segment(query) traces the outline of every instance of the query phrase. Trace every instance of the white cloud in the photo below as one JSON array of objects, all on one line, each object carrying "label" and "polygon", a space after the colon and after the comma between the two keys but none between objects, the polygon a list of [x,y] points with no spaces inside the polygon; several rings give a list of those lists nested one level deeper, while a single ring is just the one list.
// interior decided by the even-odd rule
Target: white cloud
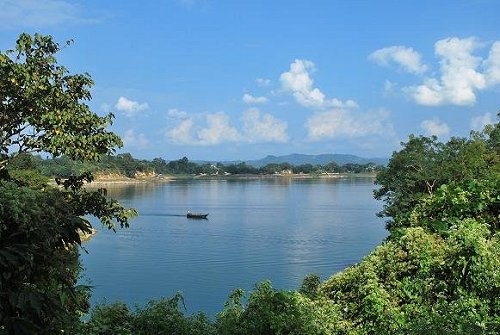
[{"label": "white cloud", "polygon": [[180,116],[181,120],[178,125],[173,128],[168,129],[165,134],[166,138],[171,142],[175,144],[186,145],[215,145],[227,142],[237,142],[241,140],[241,136],[237,130],[229,124],[229,118],[226,114],[221,112],[212,114],[205,115],[206,127],[195,126],[195,118],[183,113],[185,112],[178,113],[179,111],[174,109],[170,110],[170,114]]},{"label": "white cloud", "polygon": [[229,124],[229,117],[225,113],[220,112],[212,114],[209,114],[206,116],[208,127],[203,129],[199,130],[197,134],[200,144],[209,145],[213,145],[225,142],[235,142],[240,141],[241,137],[237,130]]},{"label": "white cloud", "polygon": [[486,81],[488,86],[493,86],[500,83],[500,41],[496,41],[491,47],[488,59],[484,62],[485,70]]},{"label": "white cloud", "polygon": [[184,119],[188,117],[187,113],[176,108],[172,108],[167,111],[167,115],[169,118],[178,119]]},{"label": "white cloud", "polygon": [[258,86],[262,87],[266,87],[270,85],[271,84],[271,80],[269,79],[262,78],[258,78],[254,81],[256,82]]},{"label": "white cloud", "polygon": [[282,87],[285,91],[291,92],[298,103],[306,107],[319,108],[336,107],[340,108],[347,107],[354,107],[358,105],[355,102],[351,100],[344,102],[338,99],[327,99],[324,93],[318,88],[314,87],[314,83],[309,74],[315,71],[315,66],[313,62],[306,60],[302,60],[296,59],[290,66],[290,70],[281,74],[280,79]]},{"label": "white cloud", "polygon": [[446,103],[445,92],[443,92],[443,88],[440,84],[439,81],[433,78],[429,78],[425,80],[424,85],[405,87],[404,86],[403,91],[410,95],[418,104],[429,106],[438,106],[442,104]]},{"label": "white cloud", "polygon": [[[450,37],[436,42],[434,46],[435,54],[439,61],[440,66],[437,75],[425,77],[422,83],[418,85],[402,87],[402,91],[418,104],[429,106],[438,106],[447,104],[463,106],[476,104],[478,92],[500,84],[500,41],[495,41],[492,45],[487,59],[475,55],[474,53],[486,45],[473,37],[465,38]],[[369,56],[370,59],[382,65],[386,65],[390,62],[395,62],[401,65],[405,70],[416,74],[424,72],[426,68],[420,61],[420,55],[412,49],[404,47],[388,47],[376,51]]]},{"label": "white cloud", "polygon": [[149,145],[149,141],[144,134],[140,133],[138,134],[132,129],[128,129],[130,130],[127,130],[122,138],[125,147],[131,147],[129,146],[140,148],[144,148],[148,146]]},{"label": "white cloud", "polygon": [[456,105],[473,105],[476,101],[476,91],[484,89],[486,85],[485,75],[476,70],[481,63],[481,58],[477,57],[472,54],[480,45],[475,38],[468,38],[464,39],[454,38],[446,38],[435,43],[435,53],[440,59],[441,79],[430,78],[426,79],[423,85],[412,87],[408,90],[417,103],[424,105],[434,106],[448,103]]},{"label": "white cloud", "polygon": [[393,133],[392,125],[387,120],[389,116],[389,112],[385,110],[381,109],[377,111],[366,113],[357,113],[344,109],[335,109],[325,112],[315,112],[306,122],[306,129],[311,140],[319,140],[327,138],[334,138],[338,137],[353,138],[374,135],[380,136],[389,135]]},{"label": "white cloud", "polygon": [[[198,145],[208,146],[231,142],[238,143],[275,142],[283,143],[288,141],[288,136],[286,132],[287,127],[287,123],[269,114],[264,114],[254,107],[244,112],[241,118],[242,123],[240,130],[230,124],[230,119],[227,114],[222,112],[203,115],[189,115],[182,112],[177,119],[179,121],[175,127],[166,130],[165,137],[172,143],[182,145]],[[174,108],[171,114],[177,116],[179,111]],[[199,125],[203,120],[207,124]]]},{"label": "white cloud", "polygon": [[165,134],[166,138],[171,142],[175,144],[184,145],[195,144],[192,134],[193,122],[192,118],[183,120],[175,127],[167,130]]},{"label": "white cloud", "polygon": [[450,130],[447,124],[442,122],[439,119],[435,118],[431,120],[426,120],[422,121],[420,125],[423,130],[425,131],[426,135],[445,136],[449,135]]},{"label": "white cloud", "polygon": [[144,111],[148,109],[149,107],[147,103],[140,103],[136,101],[130,100],[125,97],[119,97],[119,98],[115,106],[116,109],[124,114],[128,117],[133,117]]},{"label": "white cloud", "polygon": [[186,144],[192,144],[194,141],[192,134],[191,134],[194,123],[192,119],[187,113],[176,108],[172,108],[167,111],[167,116],[170,121],[179,121],[176,127],[168,129],[165,133],[165,137],[172,143],[181,145]]},{"label": "white cloud", "polygon": [[372,61],[380,65],[384,66],[388,66],[392,63],[396,63],[405,71],[411,73],[419,74],[424,72],[427,70],[427,66],[422,63],[421,56],[420,54],[411,48],[403,46],[392,46],[377,50],[371,54],[367,57]]},{"label": "white cloud", "polygon": [[393,96],[399,93],[398,91],[399,89],[398,84],[390,81],[388,80],[387,79],[384,83],[383,95],[386,97]]},{"label": "white cloud", "polygon": [[288,136],[286,131],[287,127],[287,123],[281,120],[280,120],[269,114],[262,114],[257,108],[253,108],[246,111],[243,115],[243,132],[245,141],[253,143],[256,142],[279,142],[284,143],[288,141]]},{"label": "white cloud", "polygon": [[479,131],[483,130],[486,125],[490,124],[494,124],[493,118],[492,114],[488,112],[486,114],[472,118],[471,122],[471,126],[473,130],[475,130]]},{"label": "white cloud", "polygon": [[90,22],[90,20],[85,20],[79,16],[81,11],[79,6],[73,2],[58,0],[4,0],[0,2],[0,29],[12,29],[18,27],[30,27],[51,26],[68,23],[73,23]]},{"label": "white cloud", "polygon": [[252,94],[245,93],[242,98],[242,101],[247,104],[261,104],[269,102],[267,98],[263,96],[257,97],[250,95]]}]

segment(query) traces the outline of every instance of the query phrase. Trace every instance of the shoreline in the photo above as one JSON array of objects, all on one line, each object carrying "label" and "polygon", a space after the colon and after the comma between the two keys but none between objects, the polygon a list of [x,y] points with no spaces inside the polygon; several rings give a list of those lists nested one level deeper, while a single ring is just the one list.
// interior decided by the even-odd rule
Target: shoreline
[{"label": "shoreline", "polygon": [[155,182],[168,182],[174,180],[171,176],[156,176],[148,177],[132,178],[124,176],[115,176],[113,177],[106,177],[104,178],[100,177],[96,177],[91,183],[87,183],[86,186],[101,185],[130,184],[152,183]]},{"label": "shoreline", "polygon": [[132,178],[121,176],[101,178],[97,178],[86,186],[101,185],[123,185],[132,184],[155,183],[162,183],[180,180],[239,180],[276,179],[328,179],[351,178],[375,178],[377,173],[340,173],[332,174],[278,174],[267,175],[249,174],[227,175],[179,175],[157,176],[136,178]]},{"label": "shoreline", "polygon": [[362,173],[364,174],[340,173],[335,174],[331,173],[329,174],[281,174],[263,175],[249,174],[227,175],[203,176],[194,176],[190,179],[203,179],[209,180],[213,179],[217,180],[232,179],[335,179],[339,178],[360,177],[371,177],[375,178],[376,174],[372,174]]}]

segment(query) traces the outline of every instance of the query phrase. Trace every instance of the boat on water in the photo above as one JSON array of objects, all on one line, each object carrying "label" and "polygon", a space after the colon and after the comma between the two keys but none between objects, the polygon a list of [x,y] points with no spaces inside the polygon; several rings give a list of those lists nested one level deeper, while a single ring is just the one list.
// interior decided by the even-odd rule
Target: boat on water
[{"label": "boat on water", "polygon": [[187,218],[198,219],[207,219],[208,213],[193,213],[189,211],[188,211],[186,215]]}]

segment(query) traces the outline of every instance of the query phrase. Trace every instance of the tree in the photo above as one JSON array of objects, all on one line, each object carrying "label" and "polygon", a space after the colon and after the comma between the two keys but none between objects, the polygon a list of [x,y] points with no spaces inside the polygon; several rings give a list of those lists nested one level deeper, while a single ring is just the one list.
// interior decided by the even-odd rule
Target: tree
[{"label": "tree", "polygon": [[85,102],[91,99],[89,90],[93,83],[88,74],[70,75],[64,67],[57,64],[55,54],[62,49],[50,36],[20,34],[15,50],[0,53],[0,286],[0,334],[51,334],[71,331],[79,322],[79,317],[88,307],[88,290],[76,285],[79,269],[77,248],[80,243],[80,232],[90,233],[92,227],[86,216],[91,215],[97,217],[110,229],[114,229],[115,225],[128,226],[129,218],[136,214],[135,210],[123,208],[116,200],[105,198],[106,190],[89,191],[81,187],[86,183],[94,179],[90,173],[56,180],[58,187],[49,187],[45,181],[38,179],[34,184],[32,175],[14,173],[32,167],[30,159],[20,154],[32,152],[44,152],[77,160],[98,160],[102,154],[111,153],[121,142],[118,136],[105,130],[113,118],[111,114],[101,117],[92,112]]},{"label": "tree", "polygon": [[356,334],[496,334],[500,328],[498,297],[500,286],[498,271],[500,264],[498,238],[489,231],[488,225],[471,218],[463,220],[456,220],[446,237],[431,233],[420,227],[406,228],[400,237],[385,242],[359,263],[333,276],[321,285],[320,293],[326,294],[341,312],[342,324],[348,328],[353,328],[357,330]]},{"label": "tree", "polygon": [[337,163],[332,161],[324,166],[324,168],[326,171],[331,173],[340,172],[340,167]]},{"label": "tree", "polygon": [[[472,133],[471,138],[453,138],[446,143],[439,142],[436,137],[410,136],[408,142],[402,144],[403,148],[398,152],[394,152],[388,166],[380,171],[376,178],[376,184],[380,185],[379,189],[375,190],[374,195],[376,199],[384,201],[384,208],[378,215],[391,218],[387,225],[390,231],[408,221],[410,214],[423,197],[432,196],[441,185],[453,182],[461,182],[476,179],[485,179],[499,171],[498,162],[498,151],[491,150],[489,132],[485,131],[481,133]],[[497,123],[494,128],[499,128]]]},{"label": "tree", "polygon": [[117,155],[116,160],[118,167],[119,167],[119,171],[129,177],[133,177],[138,169],[138,162],[134,159],[130,153],[125,153]]},{"label": "tree", "polygon": [[311,173],[314,169],[313,165],[311,164],[303,164],[293,167],[293,172],[296,173],[303,173],[307,174]]},{"label": "tree", "polygon": [[469,218],[474,218],[483,222],[488,222],[490,230],[494,233],[500,228],[500,179],[499,176],[481,180],[472,179],[460,182],[452,182],[448,184],[441,185],[432,196],[422,198],[412,211],[407,221],[400,224],[406,226],[421,226],[434,233],[442,234],[446,235],[455,224],[457,220],[463,220]]},{"label": "tree", "polygon": [[168,171],[175,174],[190,174],[195,173],[195,170],[197,166],[197,164],[189,161],[188,157],[184,157],[180,159],[175,161],[170,161],[167,165]]},{"label": "tree", "polygon": [[63,154],[78,160],[97,160],[101,154],[112,153],[114,147],[122,144],[118,136],[105,130],[114,118],[112,114],[101,117],[91,111],[84,102],[91,99],[90,87],[94,84],[89,74],[70,75],[66,68],[57,64],[55,56],[62,48],[58,43],[54,42],[51,36],[21,34],[14,49],[0,54],[0,170],[5,169],[11,155],[26,152],[47,152],[56,156]]},{"label": "tree", "polygon": [[184,304],[184,300],[181,294],[177,293],[172,299],[164,299],[152,300],[144,307],[137,307],[135,311],[130,311],[128,307],[123,303],[119,302],[109,305],[99,305],[93,310],[90,321],[83,325],[81,334],[90,335],[128,335],[171,334],[194,335],[215,335],[216,331],[215,327],[203,313],[189,316],[185,316],[183,309]]},{"label": "tree", "polygon": [[234,290],[225,305],[224,310],[217,315],[217,333],[224,335],[246,335],[261,334],[265,335],[280,334],[344,334],[340,328],[338,308],[324,297],[315,297],[314,300],[296,291],[275,290],[269,281],[265,281],[258,284],[253,292],[248,296],[246,304],[243,303],[244,293],[241,289]]},{"label": "tree", "polygon": [[269,163],[259,169],[261,173],[266,174],[273,174],[278,173],[282,171],[281,166],[280,164],[276,163]]},{"label": "tree", "polygon": [[248,165],[244,162],[241,163],[228,165],[223,167],[223,170],[231,174],[256,174],[258,171],[254,166]]},{"label": "tree", "polygon": [[150,165],[156,173],[166,173],[167,169],[167,162],[163,159],[159,157],[153,159]]}]

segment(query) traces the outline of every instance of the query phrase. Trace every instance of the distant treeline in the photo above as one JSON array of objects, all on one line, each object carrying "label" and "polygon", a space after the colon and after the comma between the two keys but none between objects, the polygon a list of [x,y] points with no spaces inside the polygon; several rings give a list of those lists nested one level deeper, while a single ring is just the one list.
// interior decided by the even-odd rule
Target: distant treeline
[{"label": "distant treeline", "polygon": [[161,158],[155,158],[151,160],[142,160],[134,158],[129,152],[113,156],[102,156],[99,162],[81,162],[72,160],[65,156],[51,159],[44,159],[39,156],[24,154],[17,156],[11,163],[11,168],[38,170],[44,176],[55,177],[67,177],[89,171],[93,173],[115,173],[129,177],[134,177],[138,173],[152,173],[168,175],[214,175],[263,174],[290,173],[301,174],[346,173],[360,173],[377,171],[382,167],[373,163],[362,164],[350,163],[342,165],[333,162],[323,165],[302,164],[297,166],[287,163],[271,163],[259,168],[243,163],[232,164],[212,163],[197,163],[190,161],[185,157],[178,160],[168,161]]}]

